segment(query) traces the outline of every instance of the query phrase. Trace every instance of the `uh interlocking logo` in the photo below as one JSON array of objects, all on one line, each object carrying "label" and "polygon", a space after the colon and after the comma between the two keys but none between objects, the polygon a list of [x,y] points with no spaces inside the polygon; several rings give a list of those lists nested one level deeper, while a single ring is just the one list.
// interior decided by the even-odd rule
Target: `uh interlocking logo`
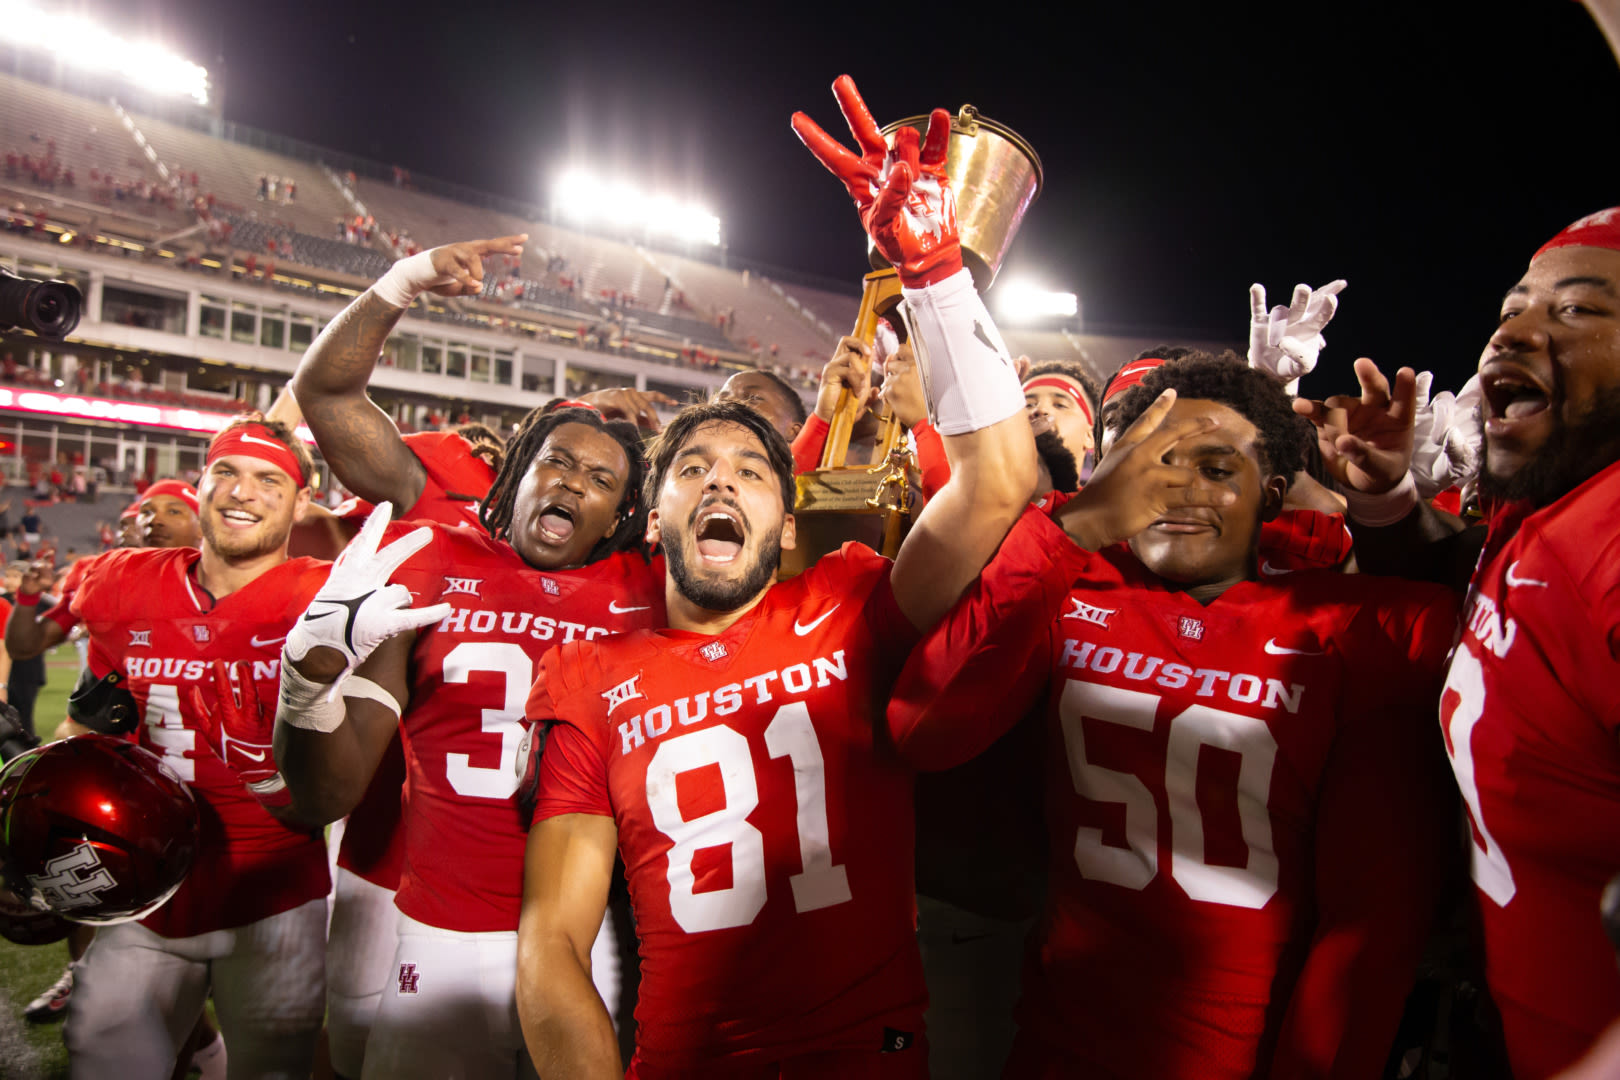
[{"label": "uh interlocking logo", "polygon": [[100,902],[102,892],[117,886],[117,881],[103,865],[95,848],[87,841],[82,841],[73,851],[47,861],[42,875],[27,875],[27,880],[36,895],[52,909],[61,912],[92,906]]},{"label": "uh interlocking logo", "polygon": [[402,963],[399,969],[397,994],[402,995],[419,993],[419,974],[415,963]]}]

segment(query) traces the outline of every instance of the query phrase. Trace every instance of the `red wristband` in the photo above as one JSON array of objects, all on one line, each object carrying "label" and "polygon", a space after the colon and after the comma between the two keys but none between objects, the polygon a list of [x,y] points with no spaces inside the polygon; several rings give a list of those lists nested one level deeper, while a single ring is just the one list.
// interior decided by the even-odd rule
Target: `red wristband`
[{"label": "red wristband", "polygon": [[16,606],[37,606],[41,598],[41,593],[18,593],[15,600]]}]

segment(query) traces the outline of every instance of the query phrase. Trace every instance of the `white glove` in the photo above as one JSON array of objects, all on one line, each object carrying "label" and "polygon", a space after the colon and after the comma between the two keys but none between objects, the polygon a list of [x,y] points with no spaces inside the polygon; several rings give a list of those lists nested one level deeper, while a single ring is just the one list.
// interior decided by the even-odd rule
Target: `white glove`
[{"label": "white glove", "polygon": [[1463,486],[1477,473],[1483,437],[1479,422],[1481,391],[1477,376],[1472,377],[1457,396],[1445,390],[1430,397],[1433,375],[1423,371],[1417,378],[1417,409],[1415,415],[1414,444],[1411,472],[1420,495],[1425,501],[1452,486]]},{"label": "white glove", "polygon": [[444,602],[424,608],[410,608],[411,594],[404,585],[387,583],[390,576],[410,557],[432,541],[432,529],[422,526],[379,551],[379,541],[392,516],[392,505],[386,501],[376,506],[359,532],[333,563],[328,579],[289,633],[284,646],[285,660],[299,662],[315,647],[326,646],[344,654],[347,672],[354,670],[383,640],[405,631],[421,628],[446,618],[453,606]]},{"label": "white glove", "polygon": [[1348,283],[1340,278],[1314,291],[1306,284],[1296,285],[1290,306],[1267,309],[1265,287],[1258,283],[1251,285],[1251,319],[1248,361],[1250,366],[1277,379],[1290,395],[1297,394],[1298,379],[1313,370],[1325,342],[1321,333],[1336,311],[1338,294]]}]

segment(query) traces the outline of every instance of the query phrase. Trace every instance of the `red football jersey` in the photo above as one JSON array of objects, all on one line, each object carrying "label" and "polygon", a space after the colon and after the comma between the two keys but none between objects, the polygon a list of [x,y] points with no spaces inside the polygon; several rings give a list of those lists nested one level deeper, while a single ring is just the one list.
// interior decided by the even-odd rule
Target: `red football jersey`
[{"label": "red football jersey", "polygon": [[[1016,1062],[1031,1075],[1117,1077],[1370,1076],[1383,1064],[1429,925],[1449,821],[1439,747],[1424,736],[1456,625],[1454,597],[1441,588],[1319,570],[1239,583],[1205,607],[1148,572],[1123,545],[1082,559],[1066,590],[1031,607],[1005,579],[1006,545],[964,602],[982,616],[944,623],[912,654],[888,714],[901,750],[934,766],[952,764],[951,741],[972,755],[1044,698],[1049,895],[1026,971]],[[1025,594],[1064,583],[1062,566]],[[1052,525],[1047,546],[1069,544]]]},{"label": "red football jersey", "polygon": [[[405,770],[402,746],[397,740],[389,747],[363,798],[350,815],[339,850],[337,864],[371,882],[391,890],[398,888],[404,861],[401,796]],[[396,520],[426,520],[448,525],[483,528],[478,519],[478,506],[493,482],[495,471],[485,460],[473,454],[467,441],[454,432],[422,432],[401,436],[404,442],[425,468],[426,482],[418,502],[396,515]],[[359,499],[346,517],[363,522],[374,507]]]},{"label": "red football jersey", "polygon": [[[423,465],[427,477],[421,495],[413,505],[395,512],[395,521],[415,520],[430,521],[453,526],[472,526],[483,529],[478,517],[479,504],[493,483],[495,471],[485,459],[475,456],[468,441],[455,432],[422,432],[403,435],[402,440]],[[375,506],[365,500],[354,499],[352,508],[343,513],[344,518],[363,521]]]},{"label": "red football jersey", "polygon": [[611,816],[616,823],[640,942],[637,1060],[659,1071],[778,1061],[813,1051],[869,1050],[909,1045],[921,1029],[926,996],[914,930],[912,774],[887,745],[880,726],[884,695],[916,635],[892,597],[889,561],[856,544],[847,544],[792,580],[772,587],[754,609],[716,637],[666,629],[568,645],[548,654],[528,706],[529,719],[551,725],[541,764],[536,821],[571,813]]},{"label": "red football jersey", "polygon": [[1601,889],[1620,868],[1620,536],[1614,527],[1620,508],[1620,465],[1613,465],[1552,505],[1532,513],[1527,503],[1504,507],[1492,517],[1488,540],[1470,589],[1463,637],[1451,664],[1440,716],[1454,771],[1468,808],[1472,835],[1472,872],[1484,931],[1487,983],[1500,1009],[1512,1068],[1517,1080],[1534,1080],[1557,1072],[1575,1060],[1620,1013],[1620,973],[1598,917]]},{"label": "red football jersey", "polygon": [[65,634],[70,632],[78,621],[71,608],[72,599],[95,556],[78,559],[69,567],[67,575],[64,577],[60,595],[54,605],[43,616],[55,622]]},{"label": "red football jersey", "polygon": [[[525,731],[524,706],[541,656],[554,646],[663,623],[663,559],[648,561],[639,554],[620,554],[572,571],[534,570],[506,543],[491,539],[483,530],[435,525],[433,542],[409,559],[391,579],[412,589],[415,607],[446,601],[454,607],[448,618],[418,634],[411,657],[410,694],[401,722],[407,773],[403,820],[405,860],[395,903],[404,914],[428,925],[461,932],[514,931],[518,927],[527,825],[517,808],[517,752]],[[390,525],[388,540],[413,529],[416,523]]]},{"label": "red football jersey", "polygon": [[86,625],[90,642],[89,667],[99,677],[117,668],[128,676],[125,685],[145,713],[136,738],[190,785],[199,805],[202,839],[197,860],[175,897],[142,923],[165,937],[181,937],[245,925],[325,895],[330,885],[322,833],[291,827],[273,818],[199,737],[190,690],[199,686],[206,701],[215,699],[213,661],[250,661],[259,701],[272,709],[279,693],[281,647],[287,633],[325,581],[330,564],[302,558],[285,561],[216,603],[191,574],[201,552],[187,548],[118,550],[90,559],[72,602],[74,616]]}]

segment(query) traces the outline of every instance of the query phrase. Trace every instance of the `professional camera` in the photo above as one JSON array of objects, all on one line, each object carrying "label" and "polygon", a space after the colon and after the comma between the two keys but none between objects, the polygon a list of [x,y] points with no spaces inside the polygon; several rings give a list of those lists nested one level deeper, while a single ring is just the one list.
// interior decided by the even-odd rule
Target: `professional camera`
[{"label": "professional camera", "polygon": [[57,280],[45,280],[21,277],[0,266],[0,330],[21,327],[45,338],[62,339],[72,332],[79,322],[82,306],[82,293],[73,284]]}]

